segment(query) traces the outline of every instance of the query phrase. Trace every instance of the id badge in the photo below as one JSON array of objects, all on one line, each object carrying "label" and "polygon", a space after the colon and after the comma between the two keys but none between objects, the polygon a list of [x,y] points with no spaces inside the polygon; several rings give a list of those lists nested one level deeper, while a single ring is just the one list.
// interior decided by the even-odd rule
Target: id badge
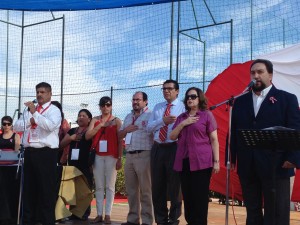
[{"label": "id badge", "polygon": [[126,145],[130,145],[132,136],[132,133],[127,133],[125,139],[125,143]]},{"label": "id badge", "polygon": [[99,143],[99,152],[107,152],[107,140],[100,140]]},{"label": "id badge", "polygon": [[72,149],[71,158],[71,160],[78,160],[79,158],[79,153],[80,149]]},{"label": "id badge", "polygon": [[39,142],[39,132],[38,134],[37,129],[30,129],[29,132],[29,142],[31,143],[35,143]]}]

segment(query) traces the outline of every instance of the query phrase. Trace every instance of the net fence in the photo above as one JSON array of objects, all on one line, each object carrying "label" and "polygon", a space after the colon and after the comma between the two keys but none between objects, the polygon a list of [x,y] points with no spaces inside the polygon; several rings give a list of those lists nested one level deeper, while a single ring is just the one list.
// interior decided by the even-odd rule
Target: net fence
[{"label": "net fence", "polygon": [[232,1],[210,0],[195,0],[172,3],[135,7],[104,10],[64,12],[25,12],[0,10],[0,95],[0,116],[8,115],[13,116],[24,108],[24,102],[35,98],[35,84],[44,81],[50,83],[53,89],[53,100],[61,101],[66,118],[74,122],[80,109],[88,108],[94,116],[99,114],[98,101],[103,96],[113,96],[113,114],[123,119],[131,108],[131,99],[134,92],[142,90],[148,94],[150,108],[162,100],[161,85],[163,81],[170,78],[178,80],[180,84],[180,99],[188,87],[197,86],[205,90],[212,79],[233,63],[240,63],[253,59],[257,56],[275,51],[299,42],[300,3],[296,0],[285,1],[275,0],[236,0]]}]

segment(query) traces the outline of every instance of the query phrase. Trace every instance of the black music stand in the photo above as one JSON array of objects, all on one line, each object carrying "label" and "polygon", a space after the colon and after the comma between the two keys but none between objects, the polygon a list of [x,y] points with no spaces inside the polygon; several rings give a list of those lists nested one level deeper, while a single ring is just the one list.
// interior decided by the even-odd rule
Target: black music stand
[{"label": "black music stand", "polygon": [[300,150],[300,131],[294,130],[289,128],[281,127],[273,127],[260,130],[238,130],[242,142],[246,148],[256,150],[270,150],[272,153],[272,199],[273,203],[272,212],[272,224],[275,224],[276,200],[276,169],[275,160],[277,152],[290,151],[295,151]]}]

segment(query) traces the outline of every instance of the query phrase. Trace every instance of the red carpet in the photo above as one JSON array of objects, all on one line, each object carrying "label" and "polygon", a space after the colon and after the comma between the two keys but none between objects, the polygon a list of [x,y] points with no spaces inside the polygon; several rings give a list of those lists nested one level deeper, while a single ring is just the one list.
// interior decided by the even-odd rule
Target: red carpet
[{"label": "red carpet", "polygon": [[[119,195],[115,195],[114,204],[123,204],[128,203],[127,197],[125,196]],[[94,206],[96,206],[96,199],[94,198],[91,203],[92,208]]]}]

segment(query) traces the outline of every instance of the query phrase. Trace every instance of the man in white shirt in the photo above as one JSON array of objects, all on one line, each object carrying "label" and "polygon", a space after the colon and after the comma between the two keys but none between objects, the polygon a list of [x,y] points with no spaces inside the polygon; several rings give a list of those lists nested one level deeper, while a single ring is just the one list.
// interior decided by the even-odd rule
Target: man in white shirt
[{"label": "man in white shirt", "polygon": [[59,145],[59,139],[58,134],[62,119],[60,110],[55,106],[51,104],[51,100],[52,92],[51,85],[45,82],[42,82],[36,85],[36,97],[38,104],[36,107],[33,102],[24,102],[25,106],[29,108],[16,123],[14,127],[15,130],[23,132],[22,143],[25,148],[24,157],[24,195],[23,224],[32,224],[41,223],[44,225],[55,225],[55,219],[56,190],[57,178],[57,153]]},{"label": "man in white shirt", "polygon": [[[152,199],[154,208],[155,222],[160,225],[175,225],[179,223],[178,219],[181,214],[182,199],[180,187],[180,181],[179,174],[173,170],[174,163],[177,147],[177,143],[169,139],[169,136],[172,130],[173,125],[179,115],[185,111],[184,103],[177,99],[179,91],[179,86],[177,81],[171,80],[167,80],[163,83],[162,92],[163,90],[163,95],[166,101],[159,103],[155,106],[149,120],[147,129],[154,134],[154,144],[151,150]],[[167,202],[169,198],[171,202],[170,208],[168,211]]]},{"label": "man in white shirt", "polygon": [[126,223],[122,223],[122,225],[139,225],[141,220],[143,225],[152,225],[153,221],[152,193],[151,188],[151,173],[150,169],[151,155],[151,149],[153,141],[152,133],[147,131],[147,125],[151,112],[148,108],[148,97],[146,93],[140,91],[133,94],[132,103],[133,110],[125,117],[124,122],[119,132],[119,138],[122,139],[125,137],[126,150],[125,175],[125,183],[129,206],[129,210]]}]

